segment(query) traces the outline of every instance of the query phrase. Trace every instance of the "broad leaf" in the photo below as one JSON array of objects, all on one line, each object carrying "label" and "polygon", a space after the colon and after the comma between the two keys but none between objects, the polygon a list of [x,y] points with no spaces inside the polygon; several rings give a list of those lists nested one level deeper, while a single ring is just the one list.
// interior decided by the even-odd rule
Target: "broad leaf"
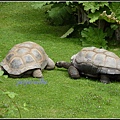
[{"label": "broad leaf", "polygon": [[120,20],[120,2],[113,2],[111,3],[110,3],[109,7],[112,13],[113,11],[115,13],[115,17],[119,20]]},{"label": "broad leaf", "polygon": [[61,36],[61,38],[65,38],[69,35],[74,31],[74,28],[72,26],[65,34]]},{"label": "broad leaf", "polygon": [[16,93],[7,91],[8,92],[3,92],[3,94],[7,94],[9,97],[13,99],[17,94]]},{"label": "broad leaf", "polygon": [[4,83],[3,82],[0,78],[0,83]]},{"label": "broad leaf", "polygon": [[89,22],[92,23],[99,19],[100,15],[100,11],[95,11],[97,12],[88,14],[89,19],[90,18]]},{"label": "broad leaf", "polygon": [[97,10],[99,10],[100,7],[104,7],[105,5],[108,6],[108,2],[85,2],[83,3],[84,9],[84,10],[89,11],[87,10],[91,10],[92,14],[93,13]]},{"label": "broad leaf", "polygon": [[41,2],[33,3],[31,6],[35,9],[41,8],[40,9],[44,6],[50,3],[49,1],[45,2]]},{"label": "broad leaf", "polygon": [[90,28],[84,28],[81,33],[82,37],[84,38],[82,42],[83,46],[87,46],[85,45],[90,46],[102,47],[106,48],[108,46],[106,45],[107,41],[105,40],[105,36],[108,34],[104,33],[102,33],[104,32],[100,29],[92,27],[88,27]]},{"label": "broad leaf", "polygon": [[0,75],[1,77],[4,73],[4,72],[0,70]]},{"label": "broad leaf", "polygon": [[8,75],[3,75],[4,78],[8,78]]}]

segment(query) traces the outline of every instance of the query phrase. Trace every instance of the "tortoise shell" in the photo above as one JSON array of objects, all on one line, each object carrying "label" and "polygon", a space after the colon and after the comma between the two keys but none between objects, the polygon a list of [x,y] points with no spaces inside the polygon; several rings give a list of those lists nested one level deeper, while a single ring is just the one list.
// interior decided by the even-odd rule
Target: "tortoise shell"
[{"label": "tortoise shell", "polygon": [[36,43],[29,41],[25,42],[19,44],[16,44],[8,53],[1,63],[1,66],[10,74],[16,75],[20,75],[20,74],[32,69],[39,68],[42,70],[43,69],[44,69],[47,64],[47,59],[48,57],[44,50],[41,46]]},{"label": "tortoise shell", "polygon": [[74,66],[80,71],[84,74],[88,75],[89,76],[95,76],[97,74],[120,74],[120,59],[117,55],[112,52],[108,51],[104,49],[100,49],[95,47],[86,47],[84,48],[79,52],[71,57],[71,61]]}]

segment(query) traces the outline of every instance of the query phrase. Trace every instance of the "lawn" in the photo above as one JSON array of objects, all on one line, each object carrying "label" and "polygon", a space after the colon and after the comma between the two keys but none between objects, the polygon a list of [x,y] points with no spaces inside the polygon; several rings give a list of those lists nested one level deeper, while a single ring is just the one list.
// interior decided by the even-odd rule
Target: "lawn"
[{"label": "lawn", "polygon": [[[77,80],[73,80],[69,77],[66,69],[55,68],[54,70],[44,70],[43,73],[44,78],[42,82],[36,78],[28,77],[30,78],[7,78],[1,77],[0,80],[1,90],[12,92],[17,94],[13,100],[18,104],[21,115],[21,118],[120,118],[120,106],[119,102],[120,98],[120,82],[113,82],[110,84],[106,84],[100,83],[98,79],[82,78]],[[46,17],[44,13],[45,10],[33,9],[32,2],[8,2],[0,5],[0,60],[1,62],[8,52],[15,44],[20,43],[26,41],[32,41],[37,43],[41,45],[49,56],[52,59],[56,62],[61,60],[70,61],[70,57],[77,52],[83,48],[80,45],[80,40],[77,38],[64,38],[66,39],[59,38],[68,30],[69,26],[53,26],[49,25],[46,21]],[[0,98],[0,106],[3,104],[9,104],[9,100],[8,97],[0,92],[1,97]],[[10,118],[20,118],[19,114],[17,110],[13,111],[14,114],[10,113],[5,117]],[[109,50],[114,52],[120,56],[119,49],[112,48]],[[0,108],[0,117],[3,113],[3,110],[4,109]],[[20,107],[26,105],[27,111]],[[40,82],[38,83],[34,82]]]}]

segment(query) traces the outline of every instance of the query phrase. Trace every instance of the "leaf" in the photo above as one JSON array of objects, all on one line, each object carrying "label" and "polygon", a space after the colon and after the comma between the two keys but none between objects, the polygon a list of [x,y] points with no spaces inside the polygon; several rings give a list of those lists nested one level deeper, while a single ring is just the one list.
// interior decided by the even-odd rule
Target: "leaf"
[{"label": "leaf", "polygon": [[30,111],[25,107],[22,108],[26,111]]},{"label": "leaf", "polygon": [[8,75],[3,75],[4,78],[8,78]]},{"label": "leaf", "polygon": [[1,77],[4,73],[1,69],[0,71],[0,75]]},{"label": "leaf", "polygon": [[0,83],[4,83],[3,82],[0,78]]},{"label": "leaf", "polygon": [[52,6],[51,10],[48,11],[49,18],[51,19],[55,26],[56,25],[62,25],[64,21],[69,20],[72,10],[67,6],[64,5],[66,4],[57,4],[56,6],[56,4]]},{"label": "leaf", "polygon": [[39,2],[38,4],[38,2],[31,5],[34,9],[36,9],[40,8],[40,9],[44,6],[50,3],[49,1],[45,2]]},{"label": "leaf", "polygon": [[112,13],[113,11],[115,15],[115,16],[119,21],[120,19],[120,2],[114,2],[110,3],[109,7]]},{"label": "leaf", "polygon": [[59,7],[54,7],[56,8],[52,8],[52,9],[48,11],[49,17],[53,20],[56,25],[62,24],[63,20],[61,16],[61,12]]},{"label": "leaf", "polygon": [[89,19],[90,18],[89,22],[92,23],[99,19],[100,15],[100,11],[95,11],[97,12],[88,14]]},{"label": "leaf", "polygon": [[27,104],[25,103],[24,102],[23,107],[20,107],[27,111],[30,111],[26,108]]},{"label": "leaf", "polygon": [[65,38],[69,35],[74,31],[74,28],[72,26],[67,32],[60,37],[61,38]]},{"label": "leaf", "polygon": [[81,35],[84,39],[82,41],[83,46],[87,46],[85,45],[89,46],[104,47],[106,48],[108,46],[106,45],[107,41],[105,40],[105,36],[108,34],[104,33],[103,32],[101,29],[95,28],[90,26],[89,28],[84,28],[81,33]]},{"label": "leaf", "polygon": [[24,103],[23,106],[26,107],[27,105],[28,104]]},{"label": "leaf", "polygon": [[100,7],[104,7],[105,5],[108,6],[109,5],[108,2],[85,2],[83,3],[84,9],[84,10],[88,11],[88,9],[89,11],[90,9],[93,14],[97,9],[98,11]]},{"label": "leaf", "polygon": [[7,91],[8,92],[3,92],[3,94],[7,94],[9,97],[13,99],[17,94],[16,93]]},{"label": "leaf", "polygon": [[116,30],[118,27],[118,25],[114,24],[112,24],[110,25],[111,29]]}]

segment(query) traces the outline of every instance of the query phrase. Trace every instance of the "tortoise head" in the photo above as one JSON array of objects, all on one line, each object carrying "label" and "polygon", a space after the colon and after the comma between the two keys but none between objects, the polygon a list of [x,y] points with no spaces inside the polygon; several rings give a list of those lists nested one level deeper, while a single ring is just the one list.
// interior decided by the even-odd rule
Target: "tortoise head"
[{"label": "tortoise head", "polygon": [[55,67],[56,66],[60,68],[63,67],[64,61],[59,61],[55,63]]},{"label": "tortoise head", "polygon": [[72,64],[64,61],[59,61],[55,63],[55,67],[56,66],[60,68],[62,67],[68,69],[71,65]]}]

